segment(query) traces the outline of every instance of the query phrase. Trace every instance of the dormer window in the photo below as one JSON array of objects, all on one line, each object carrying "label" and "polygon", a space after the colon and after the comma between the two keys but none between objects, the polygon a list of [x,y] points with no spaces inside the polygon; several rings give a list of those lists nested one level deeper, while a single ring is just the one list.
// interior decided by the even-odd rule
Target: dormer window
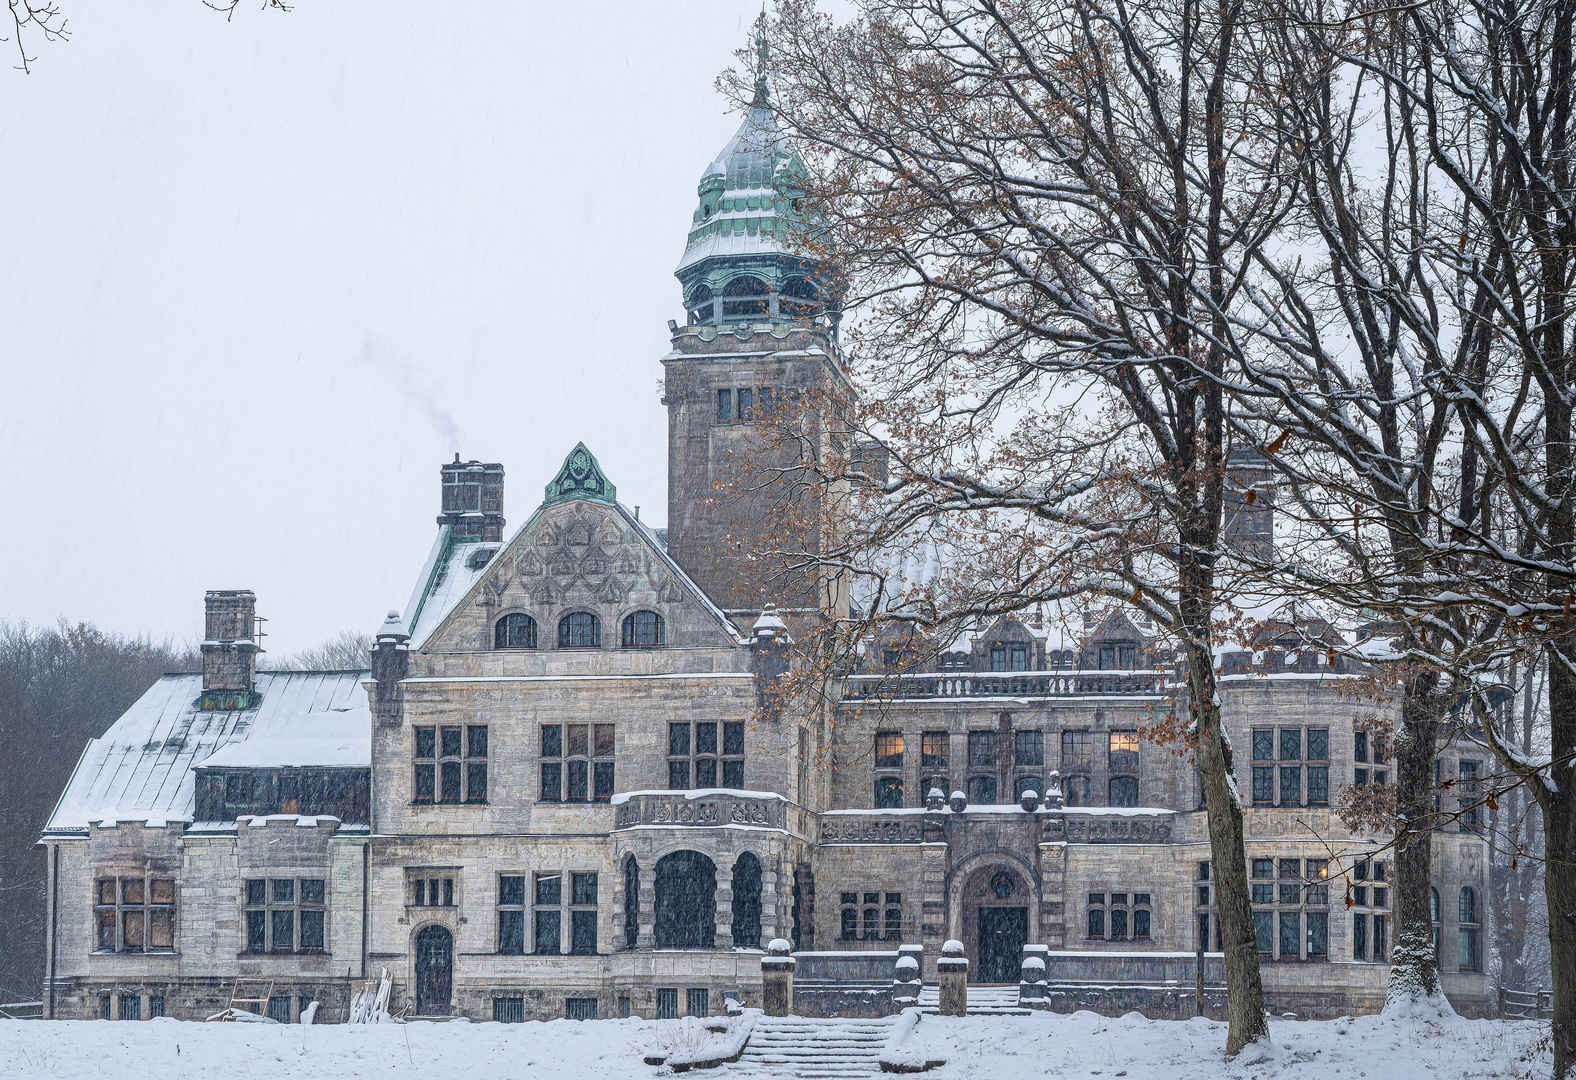
[{"label": "dormer window", "polygon": [[519,613],[514,613],[505,616],[496,623],[495,630],[495,649],[532,649],[537,647],[537,624],[531,616]]}]

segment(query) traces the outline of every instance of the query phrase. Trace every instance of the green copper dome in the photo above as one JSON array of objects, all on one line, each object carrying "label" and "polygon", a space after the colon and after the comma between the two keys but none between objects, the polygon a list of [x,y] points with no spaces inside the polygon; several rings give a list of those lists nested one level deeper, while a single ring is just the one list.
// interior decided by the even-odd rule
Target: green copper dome
[{"label": "green copper dome", "polygon": [[754,97],[741,127],[703,174],[684,254],[677,270],[691,324],[820,318],[828,308],[829,267],[806,253],[811,246],[810,217],[804,211],[803,195],[806,172],[802,159],[782,134],[770,104],[765,76],[766,44],[763,35],[758,36],[761,64]]}]

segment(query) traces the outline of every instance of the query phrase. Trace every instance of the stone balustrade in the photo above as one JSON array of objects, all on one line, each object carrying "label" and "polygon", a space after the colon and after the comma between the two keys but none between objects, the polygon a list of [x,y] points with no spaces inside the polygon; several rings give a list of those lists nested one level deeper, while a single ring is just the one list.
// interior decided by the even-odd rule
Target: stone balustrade
[{"label": "stone balustrade", "polygon": [[1081,670],[1075,671],[999,672],[945,672],[886,675],[875,674],[850,676],[844,680],[842,697],[846,700],[889,700],[952,698],[1032,698],[1098,695],[1163,696],[1175,690],[1175,673],[1163,671],[1111,670]]}]

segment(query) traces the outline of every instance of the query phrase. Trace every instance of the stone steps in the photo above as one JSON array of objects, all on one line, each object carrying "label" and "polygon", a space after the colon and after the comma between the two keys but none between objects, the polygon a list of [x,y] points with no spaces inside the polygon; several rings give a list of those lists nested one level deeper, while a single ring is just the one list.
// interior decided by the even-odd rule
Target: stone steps
[{"label": "stone steps", "polygon": [[867,1020],[815,1019],[795,1017],[773,1018],[763,1017],[758,1019],[743,1054],[729,1069],[739,1076],[797,1078],[812,1080],[867,1080],[879,1072],[879,1058],[893,1023],[892,1019]]},{"label": "stone steps", "polygon": [[[968,990],[967,1015],[1029,1015],[1033,1011],[1020,1005],[1017,987],[970,986]],[[916,1005],[923,1013],[935,1014],[939,1013],[939,987],[926,986],[921,989]]]}]

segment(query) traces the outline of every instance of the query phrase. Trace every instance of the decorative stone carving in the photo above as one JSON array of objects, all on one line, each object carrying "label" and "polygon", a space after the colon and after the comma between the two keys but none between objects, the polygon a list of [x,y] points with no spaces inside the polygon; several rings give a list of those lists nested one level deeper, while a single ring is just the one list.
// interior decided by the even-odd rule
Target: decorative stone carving
[{"label": "decorative stone carving", "polygon": [[1065,822],[1065,836],[1068,841],[1091,843],[1170,843],[1172,835],[1172,827],[1169,821],[1144,818],[1114,817],[1098,817],[1082,815],[1067,815]]},{"label": "decorative stone carving", "polygon": [[908,819],[885,819],[881,820],[830,818],[821,822],[820,840],[824,843],[920,843],[923,839],[923,827],[919,821]]},{"label": "decorative stone carving", "polygon": [[616,827],[625,828],[641,825],[666,825],[711,827],[725,824],[752,825],[781,829],[785,827],[783,804],[777,801],[725,796],[690,799],[682,797],[648,795],[634,796],[617,807]]}]

